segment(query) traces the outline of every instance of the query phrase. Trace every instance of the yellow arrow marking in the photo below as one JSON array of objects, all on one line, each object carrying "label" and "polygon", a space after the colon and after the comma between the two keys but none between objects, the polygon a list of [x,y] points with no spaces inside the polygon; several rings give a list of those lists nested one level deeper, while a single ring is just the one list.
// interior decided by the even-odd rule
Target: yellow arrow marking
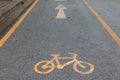
[{"label": "yellow arrow marking", "polygon": [[57,19],[67,19],[67,18],[64,12],[64,8],[65,9],[67,8],[63,6],[65,5],[61,4],[59,5],[55,8],[59,10],[57,15],[56,18]]}]

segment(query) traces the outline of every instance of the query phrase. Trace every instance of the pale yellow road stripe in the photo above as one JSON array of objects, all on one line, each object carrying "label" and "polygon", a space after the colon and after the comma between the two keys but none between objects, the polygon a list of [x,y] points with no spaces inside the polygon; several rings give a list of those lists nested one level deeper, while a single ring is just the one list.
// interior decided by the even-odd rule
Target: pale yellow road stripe
[{"label": "pale yellow road stripe", "polygon": [[92,7],[86,0],[82,0],[83,2],[89,9],[96,17],[98,20],[103,26],[106,30],[111,36],[120,47],[120,39],[113,31],[110,27],[101,17]]},{"label": "pale yellow road stripe", "polygon": [[21,23],[24,19],[30,12],[36,4],[37,4],[38,0],[35,0],[35,1],[30,7],[20,18],[13,26],[6,34],[0,41],[0,47],[2,47],[2,46],[12,34]]}]

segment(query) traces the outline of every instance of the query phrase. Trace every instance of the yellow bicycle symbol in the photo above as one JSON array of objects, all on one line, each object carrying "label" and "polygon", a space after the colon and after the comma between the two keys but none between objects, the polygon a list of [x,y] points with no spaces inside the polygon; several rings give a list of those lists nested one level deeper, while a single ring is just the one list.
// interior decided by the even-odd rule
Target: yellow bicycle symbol
[{"label": "yellow bicycle symbol", "polygon": [[[93,72],[94,70],[94,65],[88,62],[80,61],[79,61],[76,59],[78,55],[79,54],[72,53],[68,53],[73,55],[73,57],[58,57],[61,55],[57,54],[51,54],[52,57],[53,55],[53,59],[49,60],[39,61],[39,62],[35,64],[34,69],[35,72],[39,74],[47,74],[51,72],[56,68],[58,69],[62,69],[66,66],[72,63],[73,63],[73,67],[74,71],[80,74],[89,74]],[[71,60],[63,64],[62,63],[61,65],[59,60],[66,60],[64,59],[69,59]],[[56,63],[57,64],[54,63],[55,61]]]}]

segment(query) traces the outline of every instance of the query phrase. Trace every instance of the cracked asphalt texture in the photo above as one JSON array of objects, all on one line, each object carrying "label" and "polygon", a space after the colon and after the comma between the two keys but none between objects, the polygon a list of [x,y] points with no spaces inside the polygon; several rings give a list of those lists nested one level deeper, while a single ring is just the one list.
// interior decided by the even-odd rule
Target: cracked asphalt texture
[{"label": "cracked asphalt texture", "polygon": [[[120,80],[120,48],[107,32],[104,28],[98,21],[96,18],[84,4],[81,0],[72,0],[60,1],[56,2],[53,0],[39,0],[39,2],[25,19],[22,23],[7,41],[0,49],[0,80]],[[94,64],[95,68],[94,72],[90,74],[86,75],[76,73],[72,68],[72,65],[68,66],[61,70],[55,69],[54,71],[47,75],[42,75],[38,74],[33,70],[35,63],[36,63],[42,60],[50,60],[51,58],[50,54],[57,53],[61,55],[62,56],[71,56],[67,53],[69,52],[73,52],[78,54],[81,58],[80,60],[89,62],[93,64]],[[119,28],[119,17],[114,18],[115,16],[119,16],[120,10],[115,13],[116,9],[116,8],[120,7],[120,5],[117,5],[120,1],[116,0],[88,0],[88,1],[93,7],[96,11],[100,13],[101,17],[106,20],[107,24],[111,25],[110,21],[113,21],[114,28],[113,26],[110,27],[116,29],[115,31],[118,36],[120,31]],[[59,4],[63,4],[66,8],[65,13],[68,18],[69,19],[63,20],[58,20],[55,18],[57,14],[58,10],[54,10]],[[114,19],[118,18],[117,19],[115,23],[114,24]],[[105,14],[105,10],[107,14],[107,16],[103,15]],[[113,10],[113,12],[111,11],[109,10]],[[112,15],[114,16],[109,16]]]}]

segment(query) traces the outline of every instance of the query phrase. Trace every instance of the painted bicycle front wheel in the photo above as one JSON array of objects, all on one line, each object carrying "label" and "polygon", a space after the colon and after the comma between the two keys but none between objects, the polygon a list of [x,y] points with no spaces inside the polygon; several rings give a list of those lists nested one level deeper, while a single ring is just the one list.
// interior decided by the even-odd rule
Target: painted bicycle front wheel
[{"label": "painted bicycle front wheel", "polygon": [[80,74],[89,74],[93,72],[94,70],[94,65],[88,62],[80,61],[79,62],[75,62],[73,65],[73,69],[76,70],[74,71]]}]

